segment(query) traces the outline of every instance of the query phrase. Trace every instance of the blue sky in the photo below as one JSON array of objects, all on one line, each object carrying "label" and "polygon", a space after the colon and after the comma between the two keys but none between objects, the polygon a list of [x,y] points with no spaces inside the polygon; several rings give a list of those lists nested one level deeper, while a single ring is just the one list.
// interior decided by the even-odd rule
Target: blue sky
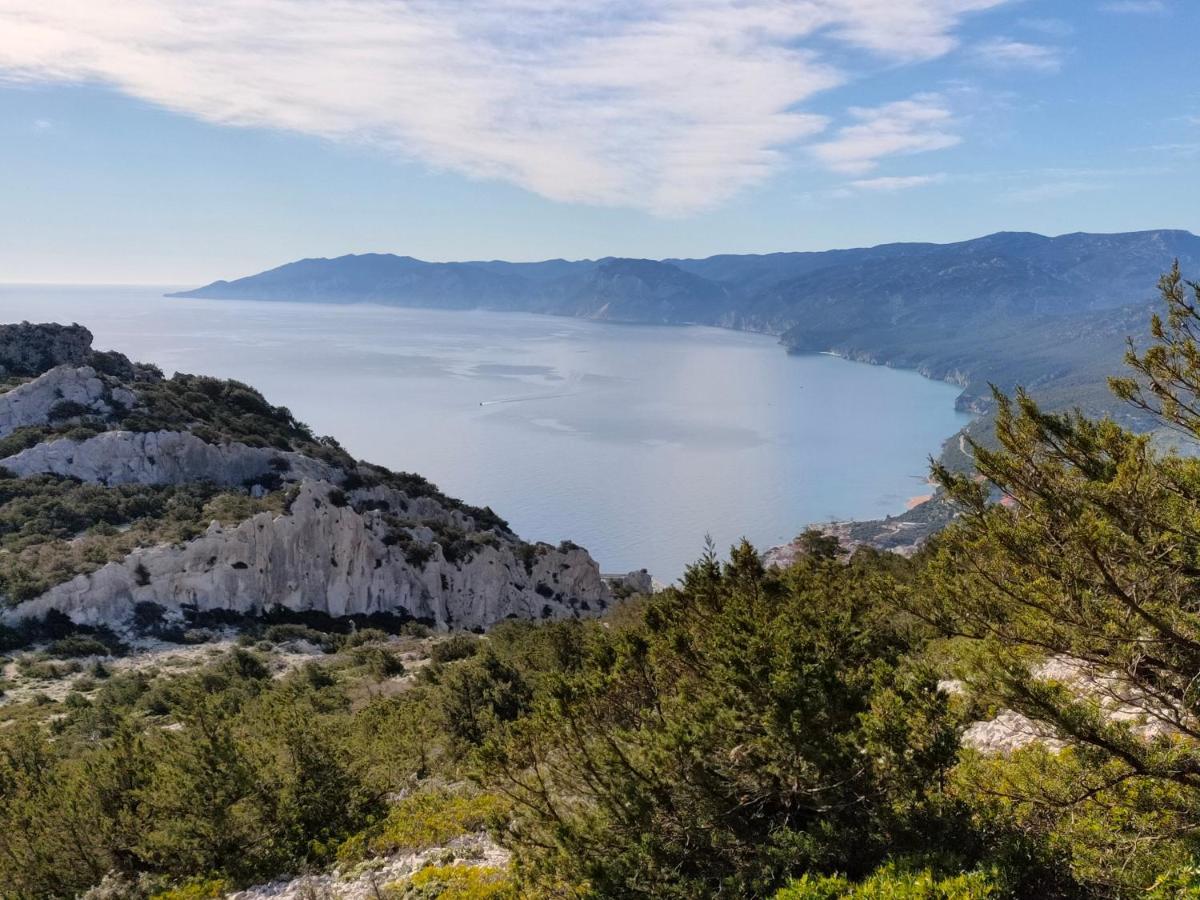
[{"label": "blue sky", "polygon": [[1003,229],[1052,233],[1174,227],[1200,231],[1200,78],[1193,55],[1200,32],[1200,3],[1190,0],[538,0],[64,0],[0,0],[0,282],[198,283],[246,274],[300,257],[384,250],[432,259],[701,255],[866,245],[896,240],[955,240]]}]

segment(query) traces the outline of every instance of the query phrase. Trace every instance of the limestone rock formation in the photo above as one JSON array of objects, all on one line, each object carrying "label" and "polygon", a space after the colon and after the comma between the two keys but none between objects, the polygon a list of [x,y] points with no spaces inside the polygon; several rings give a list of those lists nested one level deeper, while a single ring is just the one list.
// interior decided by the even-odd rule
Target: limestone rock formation
[{"label": "limestone rock formation", "polygon": [[[439,628],[483,628],[508,618],[558,618],[600,613],[613,599],[592,558],[580,547],[556,548],[499,539],[477,547],[467,558],[449,562],[429,526],[413,526],[409,536],[427,549],[429,559],[410,562],[405,555],[412,545],[391,541],[384,511],[374,508],[382,498],[374,491],[375,503],[363,503],[363,495],[339,499],[330,483],[305,481],[287,515],[260,514],[230,529],[213,522],[205,535],[182,546],[162,546],[136,550],[125,559],[76,578],[6,612],[8,622],[59,610],[81,624],[123,625],[138,602],[150,601],[174,611],[224,609],[253,613],[279,605],[293,611],[318,611],[335,616],[391,612],[431,621]],[[392,491],[391,500],[399,505],[405,495]]]},{"label": "limestone rock formation", "polygon": [[60,366],[51,369],[32,380],[0,395],[0,438],[21,427],[46,424],[56,418],[69,419],[82,414],[109,416],[114,413],[118,405],[125,408],[132,407],[136,401],[136,394],[123,386],[111,386],[90,366]]},{"label": "limestone rock formation", "polygon": [[247,446],[239,443],[210,444],[190,433],[165,431],[149,432],[109,431],[81,441],[64,438],[43,442],[0,461],[0,466],[21,477],[37,474],[52,474],[77,478],[82,481],[109,485],[126,484],[179,484],[202,481],[229,487],[245,486],[275,474],[283,481],[313,480],[334,480],[337,476],[332,466],[299,453]]},{"label": "limestone rock formation", "polygon": [[92,335],[89,330],[79,325],[35,324],[25,323],[0,325],[0,376],[18,376],[39,375],[59,365],[82,366],[90,360]]},{"label": "limestone rock formation", "polygon": [[[123,626],[139,602],[153,602],[177,614],[222,609],[252,613],[276,607],[333,615],[389,613],[426,620],[441,628],[483,628],[508,618],[557,618],[600,613],[615,598],[650,589],[646,573],[604,578],[587,552],[566,541],[558,547],[525,544],[494,513],[447,498],[422,479],[358,463],[330,439],[318,439],[283,407],[274,407],[248,386],[195,376],[175,376],[168,385],[156,367],[136,365],[120,354],[92,351],[90,333],[83,327],[0,325],[0,373],[35,377],[0,395],[0,439],[30,425],[47,429],[26,434],[38,442],[0,460],[4,477],[56,476],[108,487],[207,484],[227,492],[261,495],[286,489],[286,513],[262,513],[228,528],[214,522],[203,535],[180,545],[145,546],[92,572],[77,560],[68,571],[84,572],[3,613],[9,623],[59,610],[79,623]],[[48,488],[45,503],[57,502]]]}]

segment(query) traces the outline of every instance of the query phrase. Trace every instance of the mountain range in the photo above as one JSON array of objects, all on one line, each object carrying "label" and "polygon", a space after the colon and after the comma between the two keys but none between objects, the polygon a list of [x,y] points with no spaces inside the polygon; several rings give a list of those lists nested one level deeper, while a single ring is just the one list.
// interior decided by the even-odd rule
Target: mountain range
[{"label": "mountain range", "polygon": [[512,309],[632,322],[698,323],[752,327],[776,333],[817,320],[854,328],[864,319],[883,322],[940,321],[947,316],[1052,314],[1118,306],[1150,296],[1157,276],[1176,257],[1188,267],[1200,265],[1200,238],[1186,231],[1161,230],[1105,235],[1080,233],[1051,237],[1027,233],[1003,232],[952,244],[898,243],[858,249],[656,260],[612,257],[594,260],[427,262],[406,256],[371,254],[301,260],[233,281],[220,281],[172,296],[232,299],[386,303],[422,307]]},{"label": "mountain range", "polygon": [[1111,401],[1105,377],[1117,370],[1127,336],[1142,334],[1159,277],[1178,259],[1185,275],[1200,273],[1200,237],[1184,230],[1153,230],[1113,234],[1074,233],[1053,237],[1021,232],[1001,232],[957,243],[892,243],[869,248],[655,260],[612,257],[594,260],[427,262],[406,256],[371,254],[300,260],[258,274],[174,294],[179,297],[389,304],[417,307],[521,311],[633,323],[713,325],[775,334],[793,352],[830,352],[865,361],[914,369],[964,387],[958,405],[986,416],[990,408],[990,384],[1009,391],[1022,384],[1051,407],[1078,406],[1093,414],[1117,414],[1136,424],[1133,414]]}]

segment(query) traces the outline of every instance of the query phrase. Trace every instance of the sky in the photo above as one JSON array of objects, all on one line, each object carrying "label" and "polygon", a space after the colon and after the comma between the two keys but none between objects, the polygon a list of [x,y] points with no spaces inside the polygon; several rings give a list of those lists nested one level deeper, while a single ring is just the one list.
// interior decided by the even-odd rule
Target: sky
[{"label": "sky", "polygon": [[413,0],[0,0],[0,282],[194,284],[247,275],[297,258],[391,251],[432,260],[703,256],[716,253],[822,249],[912,240],[954,241],[1006,229],[1048,233],[1176,228],[1200,231],[1200,75],[1193,56],[1200,29],[1199,0]]}]

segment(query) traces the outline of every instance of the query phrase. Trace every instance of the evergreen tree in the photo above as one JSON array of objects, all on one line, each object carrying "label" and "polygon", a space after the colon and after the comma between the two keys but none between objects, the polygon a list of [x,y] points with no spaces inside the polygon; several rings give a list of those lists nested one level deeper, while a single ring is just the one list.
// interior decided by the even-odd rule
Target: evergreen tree
[{"label": "evergreen tree", "polygon": [[[936,540],[923,582],[911,595],[908,607],[959,640],[971,689],[985,702],[1013,709],[1049,727],[1051,737],[1067,745],[1062,753],[1032,749],[1024,755],[1036,759],[982,767],[978,786],[990,800],[1003,799],[1028,828],[1058,835],[1078,852],[1080,837],[1091,850],[1075,857],[1082,878],[1115,893],[1144,885],[1155,867],[1188,858],[1200,821],[1200,504],[1200,459],[1154,449],[1153,436],[1132,434],[1111,421],[1090,421],[1078,414],[1048,414],[1021,391],[1012,400],[996,392],[998,450],[973,445],[979,478],[935,468],[936,477],[963,509],[963,519]],[[1152,319],[1153,345],[1140,354],[1131,342],[1127,358],[1135,375],[1112,381],[1117,394],[1193,441],[1200,439],[1200,349],[1198,342],[1200,287],[1183,282],[1177,265],[1159,284],[1168,315]]]}]

